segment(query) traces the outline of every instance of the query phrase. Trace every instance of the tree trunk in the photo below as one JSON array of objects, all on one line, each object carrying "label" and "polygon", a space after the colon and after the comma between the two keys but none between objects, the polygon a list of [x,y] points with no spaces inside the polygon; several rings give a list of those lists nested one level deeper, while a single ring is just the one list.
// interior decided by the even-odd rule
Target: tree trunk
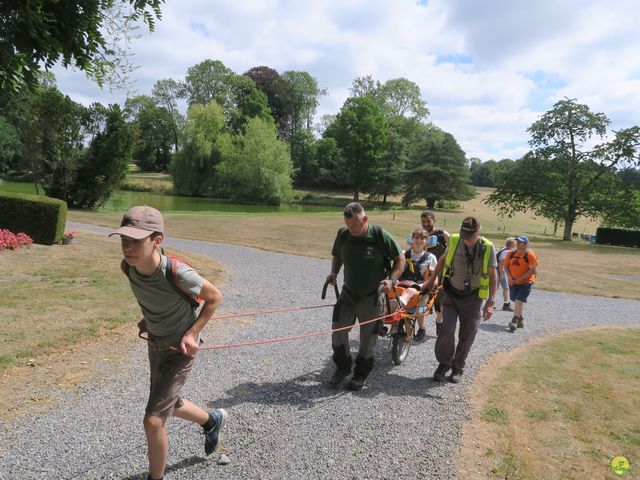
[{"label": "tree trunk", "polygon": [[435,208],[435,204],[436,200],[434,199],[427,199],[426,204],[427,202],[427,209],[432,210]]},{"label": "tree trunk", "polygon": [[387,195],[386,192],[383,196],[383,199],[382,204],[385,205],[387,204]]},{"label": "tree trunk", "polygon": [[566,221],[564,226],[563,241],[571,241],[571,237],[572,231],[573,221]]},{"label": "tree trunk", "polygon": [[354,202],[358,202],[359,200],[359,192],[357,188],[354,192],[353,200]]}]

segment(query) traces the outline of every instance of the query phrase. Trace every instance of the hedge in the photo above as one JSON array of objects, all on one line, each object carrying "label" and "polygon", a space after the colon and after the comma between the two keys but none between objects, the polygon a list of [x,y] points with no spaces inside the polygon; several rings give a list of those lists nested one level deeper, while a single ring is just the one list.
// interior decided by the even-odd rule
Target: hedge
[{"label": "hedge", "polygon": [[16,233],[23,232],[30,236],[37,243],[50,245],[59,242],[63,236],[67,212],[67,206],[64,201],[43,196],[23,194],[0,192],[0,227]]},{"label": "hedge", "polygon": [[631,247],[640,247],[640,230],[633,230],[617,228],[599,227],[596,232],[596,242],[600,244],[607,244]]}]

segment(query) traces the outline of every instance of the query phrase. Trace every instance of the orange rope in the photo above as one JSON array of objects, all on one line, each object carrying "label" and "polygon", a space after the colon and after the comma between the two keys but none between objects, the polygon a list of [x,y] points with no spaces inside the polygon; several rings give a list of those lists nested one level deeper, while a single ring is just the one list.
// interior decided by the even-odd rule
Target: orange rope
[{"label": "orange rope", "polygon": [[280,309],[262,310],[250,312],[241,313],[237,314],[232,314],[221,316],[214,316],[209,320],[216,320],[234,318],[250,316],[267,314],[276,313],[281,313],[306,310],[319,308],[332,307],[335,305],[333,304],[327,304],[323,305],[309,306],[304,307],[286,308]]}]

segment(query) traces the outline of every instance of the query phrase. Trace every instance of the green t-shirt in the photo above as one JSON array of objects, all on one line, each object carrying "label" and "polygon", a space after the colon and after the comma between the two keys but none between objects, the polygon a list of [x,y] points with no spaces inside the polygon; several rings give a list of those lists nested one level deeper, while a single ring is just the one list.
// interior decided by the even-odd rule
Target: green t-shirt
[{"label": "green t-shirt", "polygon": [[[141,307],[142,313],[146,321],[150,339],[157,342],[174,345],[179,343],[186,332],[196,320],[196,313],[186,301],[178,294],[165,277],[167,258],[163,255],[157,270],[149,277],[139,275],[134,267],[129,267],[129,279],[131,288]],[[202,277],[188,265],[178,261],[176,265],[177,280],[183,289],[194,296],[199,295],[204,281]]]},{"label": "green t-shirt", "polygon": [[[338,258],[344,266],[344,284],[352,293],[362,296],[369,295],[377,290],[378,284],[386,277],[384,255],[378,246],[373,234],[373,227],[369,225],[366,235],[359,237],[355,237],[347,230],[340,229],[335,239],[332,251],[332,255]],[[402,250],[393,237],[386,230],[382,229],[385,248],[388,256],[392,259],[400,255]]]}]

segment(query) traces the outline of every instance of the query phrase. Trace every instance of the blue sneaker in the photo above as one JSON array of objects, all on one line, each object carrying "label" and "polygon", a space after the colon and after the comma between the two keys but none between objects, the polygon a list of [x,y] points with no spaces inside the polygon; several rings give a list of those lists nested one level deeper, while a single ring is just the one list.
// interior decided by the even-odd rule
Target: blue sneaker
[{"label": "blue sneaker", "polygon": [[211,414],[214,418],[216,422],[216,426],[207,432],[203,432],[205,437],[205,454],[209,455],[217,451],[220,442],[222,430],[225,426],[228,415],[225,409],[216,409]]}]

